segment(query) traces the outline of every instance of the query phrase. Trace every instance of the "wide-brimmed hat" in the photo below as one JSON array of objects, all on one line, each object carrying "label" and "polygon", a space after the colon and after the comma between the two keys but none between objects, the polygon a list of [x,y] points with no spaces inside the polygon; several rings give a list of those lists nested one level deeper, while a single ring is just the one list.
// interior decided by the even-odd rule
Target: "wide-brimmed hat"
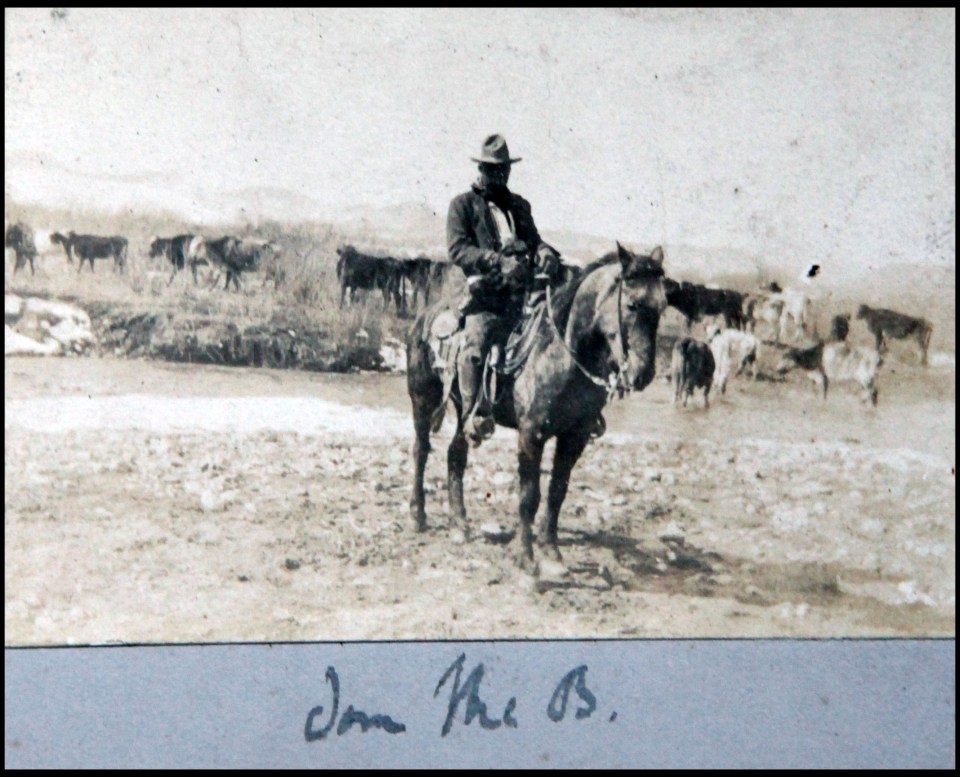
[{"label": "wide-brimmed hat", "polygon": [[472,161],[479,163],[496,164],[508,164],[521,161],[522,158],[511,158],[505,138],[501,135],[495,134],[487,137],[483,143],[480,158],[475,158],[471,157]]}]

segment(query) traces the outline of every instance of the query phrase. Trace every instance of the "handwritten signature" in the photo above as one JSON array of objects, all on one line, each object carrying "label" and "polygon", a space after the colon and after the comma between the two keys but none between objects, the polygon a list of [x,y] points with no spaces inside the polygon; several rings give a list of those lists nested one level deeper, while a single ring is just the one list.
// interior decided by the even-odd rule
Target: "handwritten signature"
[{"label": "handwritten signature", "polygon": [[[462,652],[442,675],[434,691],[434,698],[438,697],[446,685],[449,691],[445,720],[441,728],[441,738],[448,735],[461,708],[463,724],[468,725],[476,719],[483,729],[494,730],[501,727],[518,728],[518,721],[516,715],[517,700],[514,695],[509,698],[500,717],[493,717],[488,711],[488,704],[481,699],[481,684],[485,671],[484,663],[478,663],[463,680],[466,654]],[[306,742],[312,742],[326,739],[334,732],[340,737],[356,726],[363,734],[374,728],[394,735],[406,732],[406,725],[383,713],[368,714],[349,705],[338,719],[340,700],[340,679],[334,667],[329,666],[326,671],[325,680],[331,687],[332,698],[329,714],[325,716],[324,705],[314,706],[307,715],[304,731]],[[597,710],[597,700],[586,684],[587,665],[583,664],[566,673],[556,687],[546,707],[547,718],[558,723],[566,717],[572,694],[576,694],[574,719],[581,720],[589,717]],[[617,718],[615,711],[608,720],[613,721]]]}]

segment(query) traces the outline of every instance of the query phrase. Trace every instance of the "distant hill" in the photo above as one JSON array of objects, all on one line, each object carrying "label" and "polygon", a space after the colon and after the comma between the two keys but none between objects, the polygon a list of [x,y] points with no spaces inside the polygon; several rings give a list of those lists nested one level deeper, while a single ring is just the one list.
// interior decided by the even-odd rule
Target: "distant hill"
[{"label": "distant hill", "polygon": [[[214,233],[230,231],[246,234],[267,228],[273,233],[306,229],[310,235],[327,235],[327,241],[345,240],[365,250],[401,256],[425,255],[440,260],[446,258],[445,230],[446,212],[439,212],[423,202],[406,202],[388,206],[353,206],[331,213],[309,194],[278,187],[254,187],[214,192],[203,189],[188,177],[148,172],[135,175],[96,175],[75,171],[57,161],[19,152],[5,154],[5,219],[23,218],[37,226],[94,231],[117,231],[132,235],[166,234],[184,230]],[[953,345],[955,324],[955,258],[947,254],[942,264],[906,262],[889,257],[885,264],[881,258],[866,274],[857,270],[862,263],[823,259],[816,277],[806,277],[811,264],[783,257],[750,255],[731,247],[664,243],[665,266],[668,277],[747,291],[776,280],[783,286],[802,287],[826,309],[852,309],[859,301],[926,317],[935,323],[934,346]],[[603,237],[564,230],[543,229],[543,237],[569,260],[583,265],[615,248],[616,236]],[[96,208],[70,192],[86,192],[97,189]],[[654,245],[625,244],[635,250],[651,250]]]}]

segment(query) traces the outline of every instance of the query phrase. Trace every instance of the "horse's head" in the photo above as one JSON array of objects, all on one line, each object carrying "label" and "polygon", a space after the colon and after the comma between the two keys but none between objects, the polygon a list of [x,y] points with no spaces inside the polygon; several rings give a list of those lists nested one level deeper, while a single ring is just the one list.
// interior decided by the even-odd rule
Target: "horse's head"
[{"label": "horse's head", "polygon": [[613,278],[613,286],[598,305],[598,322],[606,339],[614,366],[621,370],[620,385],[639,392],[651,382],[655,373],[656,337],[660,317],[667,304],[666,292],[664,287],[663,250],[658,246],[648,255],[633,253],[617,243],[618,272]]}]

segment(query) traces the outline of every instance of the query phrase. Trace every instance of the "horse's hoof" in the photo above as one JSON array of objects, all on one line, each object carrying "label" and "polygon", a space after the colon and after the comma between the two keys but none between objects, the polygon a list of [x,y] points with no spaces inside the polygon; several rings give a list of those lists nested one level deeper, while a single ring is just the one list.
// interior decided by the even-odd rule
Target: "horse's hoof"
[{"label": "horse's hoof", "polygon": [[425,513],[419,513],[414,512],[412,516],[415,530],[418,534],[427,530],[427,519]]},{"label": "horse's hoof", "polygon": [[514,554],[514,563],[521,572],[536,577],[539,573],[539,566],[535,561],[531,553],[523,550]]},{"label": "horse's hoof", "polygon": [[563,563],[563,557],[555,541],[544,540],[540,542],[539,545],[540,550],[543,556],[553,562]]}]

